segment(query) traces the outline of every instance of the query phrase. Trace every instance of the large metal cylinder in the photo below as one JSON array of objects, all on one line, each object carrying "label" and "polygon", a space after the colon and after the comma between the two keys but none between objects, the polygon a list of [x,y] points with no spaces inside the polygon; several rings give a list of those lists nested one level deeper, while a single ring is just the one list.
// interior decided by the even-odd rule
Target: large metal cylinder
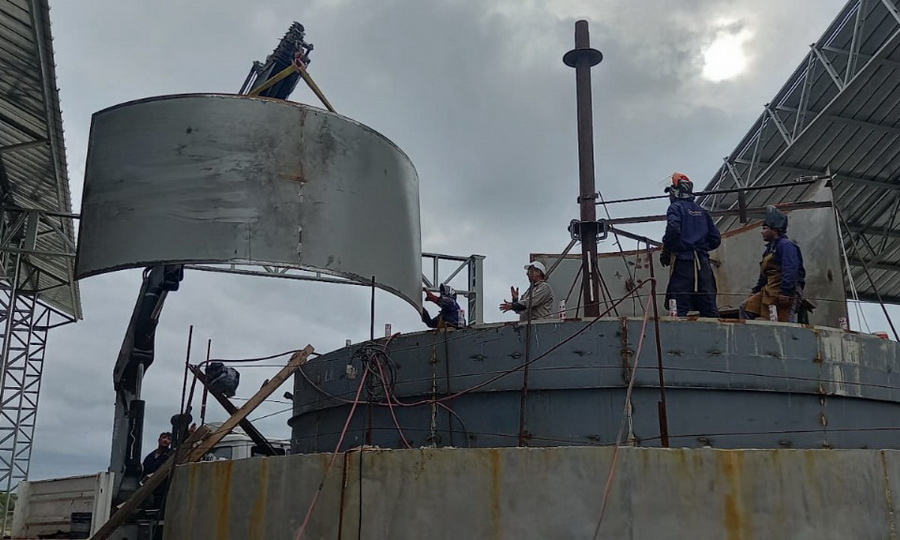
[{"label": "large metal cylinder", "polygon": [[[362,398],[373,403],[358,405],[340,449],[369,444],[391,448],[424,446],[489,447],[516,446],[521,439],[531,446],[588,446],[630,442],[638,446],[660,447],[658,404],[660,396],[654,330],[648,326],[642,337],[642,319],[602,319],[593,323],[575,321],[534,323],[531,329],[531,345],[526,345],[527,328],[520,324],[492,325],[444,333],[433,331],[398,336],[388,343],[382,361],[371,362]],[[682,321],[664,319],[659,328],[665,373],[669,436],[671,447],[755,448],[900,448],[899,343],[836,329],[767,322]],[[366,367],[359,343],[313,359],[295,378],[292,445],[295,453],[334,451]],[[627,385],[632,373],[636,374],[630,400],[626,408]],[[394,369],[393,384],[380,383]],[[385,390],[396,399],[389,408]],[[378,362],[384,364],[384,378],[379,374]],[[523,366],[528,363],[527,385]]]},{"label": "large metal cylinder", "polygon": [[374,130],[340,115],[292,102],[232,95],[175,95],[150,98],[118,105],[94,114],[86,170],[76,274],[79,278],[123,268],[180,263],[231,263],[284,266],[330,273],[363,283],[375,282],[416,306],[421,306],[421,247],[417,172],[401,149]]}]

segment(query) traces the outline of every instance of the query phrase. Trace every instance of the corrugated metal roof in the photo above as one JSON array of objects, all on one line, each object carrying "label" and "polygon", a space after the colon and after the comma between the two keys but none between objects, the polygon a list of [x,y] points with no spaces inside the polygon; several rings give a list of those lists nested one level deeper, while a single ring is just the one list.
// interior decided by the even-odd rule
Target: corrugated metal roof
[{"label": "corrugated metal roof", "polygon": [[[862,299],[876,299],[876,290],[885,301],[900,303],[900,220],[896,216],[900,206],[900,70],[900,13],[894,0],[850,0],[775,97],[766,106],[756,122],[709,183],[706,190],[726,189],[786,183],[803,176],[834,174],[834,203],[846,223],[842,238],[850,261],[850,273]],[[777,202],[798,200],[816,187],[806,186],[746,192],[747,205],[757,207]],[[737,194],[706,196],[703,206],[719,209],[737,206]],[[727,230],[740,226],[737,217],[720,218],[720,228]],[[868,267],[874,286],[865,276]]]},{"label": "corrugated metal roof", "polygon": [[19,273],[19,290],[26,293],[36,293],[44,303],[71,317],[82,318],[78,285],[73,279],[74,234],[69,191],[61,115],[57,87],[47,0],[0,0],[0,91],[0,205],[3,209],[0,239],[0,251],[4,256],[3,270],[8,281],[12,281],[15,256],[20,254],[23,264]]}]

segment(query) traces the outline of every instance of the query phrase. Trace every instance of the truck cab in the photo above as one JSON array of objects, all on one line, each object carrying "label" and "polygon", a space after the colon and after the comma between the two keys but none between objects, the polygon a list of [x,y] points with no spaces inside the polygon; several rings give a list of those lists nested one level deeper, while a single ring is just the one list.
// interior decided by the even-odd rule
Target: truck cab
[{"label": "truck cab", "polygon": [[[204,457],[203,461],[215,461],[222,460],[241,459],[266,455],[252,440],[243,430],[237,427],[231,433],[227,435]],[[286,454],[289,448],[289,442],[285,440],[279,440],[270,440],[270,444],[282,455]],[[215,424],[209,424],[214,429],[218,426]]]}]

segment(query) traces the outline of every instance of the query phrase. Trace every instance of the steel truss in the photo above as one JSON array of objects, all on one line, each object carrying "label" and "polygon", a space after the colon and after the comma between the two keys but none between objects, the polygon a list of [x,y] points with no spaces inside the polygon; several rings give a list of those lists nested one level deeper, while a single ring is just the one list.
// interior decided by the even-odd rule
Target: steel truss
[{"label": "steel truss", "polygon": [[2,342],[3,369],[0,373],[0,490],[10,492],[17,486],[19,481],[26,480],[28,476],[46,346],[47,331],[51,325],[52,310],[35,300],[33,296],[22,294],[7,282],[0,285],[0,311],[3,315]]},{"label": "steel truss", "polygon": [[[61,217],[34,210],[2,208],[0,227],[0,491],[8,493],[14,491],[20,482],[28,479],[38,407],[48,330],[54,327],[74,322],[77,318],[55,309],[41,299],[57,291],[67,295],[78,295],[71,281],[53,271],[55,265],[46,258],[70,260],[74,252],[74,245],[58,222]],[[69,250],[61,253],[44,253],[34,249],[41,234],[58,236]],[[6,527],[10,499],[7,497],[0,519],[3,531]]]},{"label": "steel truss", "polygon": [[[900,220],[893,218],[900,201],[900,155],[896,151],[900,138],[900,11],[896,0],[850,0],[773,99],[763,107],[763,111],[735,150],[728,156],[704,191],[741,188],[786,183],[797,177],[833,176],[834,202],[848,220],[842,241],[848,246],[857,242],[869,248],[866,258],[850,265],[856,283],[866,283],[863,265],[876,268],[873,281],[860,289],[861,297],[873,296],[878,287],[890,301],[900,302]],[[759,206],[784,201],[792,202],[806,199],[815,188],[806,185],[746,193],[746,205]],[[725,193],[704,197],[701,203],[708,208],[718,210],[738,208],[738,193]],[[726,217],[719,220],[720,229],[728,230],[739,225],[737,218]]]},{"label": "steel truss", "polygon": [[[423,274],[422,281],[425,288],[436,289],[439,284],[452,282],[465,269],[465,288],[453,287],[468,300],[467,320],[472,324],[483,324],[483,261],[485,257],[481,255],[459,256],[429,253],[422,253],[423,267],[430,266],[430,275]],[[366,285],[366,283],[320,272],[302,270],[289,267],[273,266],[225,265],[221,266],[201,265],[185,265],[185,269],[212,272],[260,276],[355,285]],[[448,264],[453,268],[447,274]]]}]

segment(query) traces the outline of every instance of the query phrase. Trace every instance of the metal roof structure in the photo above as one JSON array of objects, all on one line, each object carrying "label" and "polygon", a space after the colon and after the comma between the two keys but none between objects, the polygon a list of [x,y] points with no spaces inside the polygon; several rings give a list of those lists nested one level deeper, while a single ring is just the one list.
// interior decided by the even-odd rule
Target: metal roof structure
[{"label": "metal roof structure", "polygon": [[[900,23],[900,8],[895,0],[850,0],[779,91],[766,106],[754,124],[708,184],[706,190],[736,189],[793,182],[799,177],[835,175],[832,181],[834,203],[841,221],[842,237],[849,264],[849,274],[861,299],[900,303],[900,197]],[[818,188],[808,185],[744,192],[746,206],[757,207],[782,201],[799,201]],[[738,207],[738,193],[707,195],[701,204],[715,210]],[[723,231],[741,226],[737,217],[722,217],[718,224]],[[852,283],[844,277],[849,292]]]},{"label": "metal roof structure", "polygon": [[[47,0],[0,0],[0,141],[0,491],[10,492],[28,478],[48,329],[81,319],[79,289],[73,278],[75,246],[67,172],[61,117],[54,65]],[[8,498],[0,515],[0,528],[5,529],[9,503]]]},{"label": "metal roof structure", "polygon": [[73,321],[82,318],[79,291],[73,276],[75,245],[62,124],[51,39],[48,1],[44,0],[1,0],[0,5],[0,65],[4,74],[0,81],[0,208],[2,212],[0,228],[0,251],[3,257],[2,272],[6,282],[16,285],[19,293],[33,296]]}]

